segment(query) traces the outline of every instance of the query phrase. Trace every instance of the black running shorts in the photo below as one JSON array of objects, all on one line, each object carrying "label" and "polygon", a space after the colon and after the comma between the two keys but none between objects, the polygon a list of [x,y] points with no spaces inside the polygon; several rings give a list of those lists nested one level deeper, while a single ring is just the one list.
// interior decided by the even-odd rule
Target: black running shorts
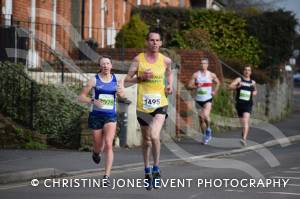
[{"label": "black running shorts", "polygon": [[211,99],[204,101],[196,101],[196,105],[197,109],[203,108],[206,103],[212,103],[213,99],[212,97]]},{"label": "black running shorts", "polygon": [[167,112],[168,106],[164,106],[159,108],[158,108],[154,111],[150,113],[140,112],[142,111],[137,111],[137,119],[141,127],[142,126],[149,126],[149,125],[152,121],[156,114],[163,114],[167,116],[165,118],[169,117],[168,116]]},{"label": "black running shorts", "polygon": [[242,118],[243,117],[243,113],[247,113],[251,114],[252,110],[252,106],[250,105],[238,105],[237,103],[236,108],[238,116],[238,117]]}]

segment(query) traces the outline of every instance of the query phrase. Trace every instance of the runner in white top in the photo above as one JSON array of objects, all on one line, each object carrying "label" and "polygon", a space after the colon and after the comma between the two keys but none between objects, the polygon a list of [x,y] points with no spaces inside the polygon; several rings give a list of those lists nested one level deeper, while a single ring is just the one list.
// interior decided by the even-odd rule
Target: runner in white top
[{"label": "runner in white top", "polygon": [[[220,82],[216,75],[208,70],[207,69],[209,64],[209,60],[206,58],[202,59],[201,60],[201,66],[200,70],[194,73],[191,80],[190,81],[188,87],[191,89],[195,89],[197,90],[196,99],[195,97],[196,102],[196,106],[199,112],[198,114],[199,116],[199,121],[200,125],[203,135],[203,144],[208,144],[212,137],[212,131],[210,127],[210,114],[212,106],[213,94],[214,96],[217,92],[219,88],[220,84]],[[215,83],[216,84],[214,90],[213,89],[213,83]]]}]

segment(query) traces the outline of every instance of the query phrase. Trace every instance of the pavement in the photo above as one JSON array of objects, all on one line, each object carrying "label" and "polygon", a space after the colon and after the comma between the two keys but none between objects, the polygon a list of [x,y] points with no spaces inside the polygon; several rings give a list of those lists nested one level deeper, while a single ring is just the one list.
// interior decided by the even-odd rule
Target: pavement
[{"label": "pavement", "polygon": [[[179,142],[178,140],[165,143],[162,143],[161,154],[161,164],[170,164],[181,161],[186,162],[207,158],[232,155],[230,154],[243,153],[252,150],[258,151],[278,145],[284,146],[289,145],[295,142],[300,142],[300,125],[299,121],[300,115],[300,93],[297,89],[295,92],[295,110],[289,117],[282,121],[272,124],[262,124],[251,128],[249,134],[247,147],[243,147],[239,142],[241,134],[239,130],[232,130],[228,132],[215,134],[209,145],[202,145],[200,135],[195,137],[183,137]],[[96,173],[105,171],[103,161],[97,166],[92,160],[90,152],[82,152],[70,150],[18,150],[0,150],[0,185],[28,181],[37,178],[50,178],[64,176],[72,176],[90,173]],[[131,168],[139,169],[143,173],[142,151],[140,147],[134,148],[114,148],[114,160],[112,174],[117,170],[125,170]]]}]

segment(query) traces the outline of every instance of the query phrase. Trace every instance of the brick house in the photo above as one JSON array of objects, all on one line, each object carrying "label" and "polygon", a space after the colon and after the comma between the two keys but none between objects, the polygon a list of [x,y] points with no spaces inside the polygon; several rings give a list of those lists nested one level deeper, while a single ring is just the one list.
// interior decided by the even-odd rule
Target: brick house
[{"label": "brick house", "polygon": [[65,0],[0,0],[1,12],[2,19],[6,25],[10,25],[12,21],[21,21],[22,26],[26,26],[31,29],[32,33],[37,37],[39,33],[41,39],[54,49],[62,47],[69,50],[70,44],[70,39],[73,41],[78,41],[82,38],[86,40],[91,38],[97,42],[99,47],[114,47],[116,34],[129,19],[131,10],[134,7],[142,5],[150,6],[153,5],[164,7],[168,6],[179,7],[204,7],[208,8],[219,9],[221,4],[214,0],[71,0],[73,1]]},{"label": "brick house", "polygon": [[[219,1],[209,0],[71,0],[0,0],[0,13],[2,17],[2,24],[9,26],[18,21],[19,26],[24,27],[30,30],[30,37],[37,38],[54,50],[59,50],[69,55],[82,39],[86,40],[91,38],[98,43],[98,53],[106,51],[102,53],[118,56],[113,58],[118,60],[120,55],[119,49],[110,49],[106,47],[114,47],[115,37],[118,31],[129,19],[131,10],[134,6],[147,5],[147,6],[154,5],[163,7],[167,6],[180,7],[204,7],[212,9],[220,9],[223,5]],[[211,68],[216,71],[218,75],[222,76],[222,72],[216,57],[211,57],[211,55],[204,52],[192,51],[178,51],[182,58],[182,67],[180,68],[178,80],[186,85],[192,73],[197,70],[199,63],[201,57],[208,57],[212,62]],[[34,66],[38,66],[40,59],[47,59],[42,52],[34,39],[30,39],[28,55],[29,62]],[[190,100],[183,99],[179,96],[183,96],[180,86],[176,93],[177,98],[176,109],[180,115],[192,109]],[[178,133],[180,129],[184,129],[187,125],[191,125],[191,117],[187,116],[180,120],[178,115],[176,119]],[[132,53],[129,48],[124,55],[125,60],[131,60],[138,51],[133,49]]]}]

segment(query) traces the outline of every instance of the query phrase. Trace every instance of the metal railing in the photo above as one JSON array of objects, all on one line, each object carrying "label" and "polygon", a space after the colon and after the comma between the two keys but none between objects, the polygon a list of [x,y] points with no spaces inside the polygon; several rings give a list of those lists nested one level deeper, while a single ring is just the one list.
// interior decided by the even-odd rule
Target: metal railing
[{"label": "metal railing", "polygon": [[[119,33],[119,29],[111,28],[88,27],[86,26],[82,27],[78,26],[74,26],[71,24],[55,24],[36,22],[33,23],[29,21],[20,21],[12,20],[11,24],[16,27],[23,28],[30,31],[35,35],[32,35],[45,43],[54,50],[59,50],[63,52],[74,56],[74,50],[79,49],[83,43],[88,43],[92,49],[99,48],[113,48],[115,43],[115,38],[118,31]],[[2,24],[6,24],[3,21]]]},{"label": "metal railing", "polygon": [[[112,38],[118,30],[116,29],[105,28],[105,29],[90,27],[77,27],[70,25],[49,24],[36,22],[11,20],[10,26],[4,25],[9,23],[2,21],[2,27],[14,29],[13,34],[1,39],[9,40],[7,44],[15,44],[12,46],[4,46],[4,43],[0,42],[0,50],[8,53],[7,59],[1,59],[2,61],[7,60],[13,61],[16,63],[22,63],[27,66],[28,74],[34,79],[43,84],[73,84],[79,85],[86,81],[86,77],[82,74],[90,71],[87,69],[91,67],[82,67],[88,60],[95,63],[88,63],[94,65],[99,56],[96,51],[96,48],[103,47],[113,47],[113,45],[109,45],[108,37]],[[54,39],[52,30],[55,30],[56,36]],[[19,47],[21,43],[22,48]]]},{"label": "metal railing", "polygon": [[1,112],[8,116],[15,121],[31,129],[34,129],[34,111],[36,100],[36,92],[37,86],[35,82],[28,77],[22,72],[22,68],[19,70],[7,63],[0,62],[0,108]]}]

